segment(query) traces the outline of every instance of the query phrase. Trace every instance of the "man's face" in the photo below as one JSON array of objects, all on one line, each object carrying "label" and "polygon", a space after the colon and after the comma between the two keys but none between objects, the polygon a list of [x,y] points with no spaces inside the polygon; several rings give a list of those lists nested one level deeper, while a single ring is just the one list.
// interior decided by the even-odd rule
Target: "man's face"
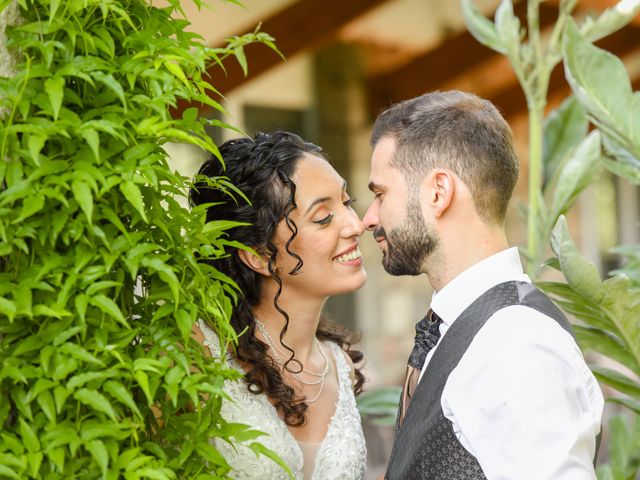
[{"label": "man's face", "polygon": [[390,137],[383,137],[376,145],[372,157],[369,187],[375,196],[363,219],[366,228],[373,232],[374,237],[383,253],[383,266],[387,272],[393,275],[417,275],[424,272],[424,262],[437,246],[439,239],[433,227],[425,222],[419,199],[419,191],[420,179],[416,179],[413,186],[408,185],[406,175],[398,169],[390,166],[395,150],[395,140]]}]

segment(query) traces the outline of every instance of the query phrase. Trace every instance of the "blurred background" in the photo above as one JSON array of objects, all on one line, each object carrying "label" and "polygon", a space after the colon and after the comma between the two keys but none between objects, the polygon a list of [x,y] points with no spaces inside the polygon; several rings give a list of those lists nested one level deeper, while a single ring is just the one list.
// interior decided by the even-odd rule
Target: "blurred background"
[{"label": "blurred background", "polygon": [[[229,114],[223,118],[218,112],[203,110],[199,114],[228,122],[247,134],[278,129],[292,131],[322,146],[336,169],[348,182],[350,195],[358,199],[354,207],[362,216],[372,198],[367,188],[371,149],[368,142],[371,127],[377,113],[392,103],[433,90],[461,89],[488,99],[498,106],[513,130],[521,162],[521,175],[507,223],[511,245],[525,244],[525,221],[517,211],[527,200],[527,104],[507,59],[478,43],[465,29],[459,1],[447,0],[242,0],[243,7],[220,1],[209,1],[209,6],[197,9],[192,1],[183,0],[183,8],[191,26],[212,47],[224,45],[228,37],[253,31],[257,27],[273,36],[285,60],[263,44],[246,47],[248,73],[246,77],[234,57],[225,62],[226,73],[217,65],[210,69],[212,83],[220,92],[218,99]],[[332,298],[326,312],[339,323],[363,333],[360,347],[364,352],[367,389],[400,384],[413,340],[414,323],[424,315],[430,303],[431,291],[426,277],[393,277],[385,273],[380,264],[381,256],[370,234],[365,234],[361,242],[370,281],[355,294]],[[640,243],[640,190],[622,179],[605,172],[582,195],[567,219],[582,253],[605,272],[617,267],[616,258],[606,253],[613,245]],[[623,59],[636,91],[640,83],[640,18],[596,44]],[[392,440],[391,427],[378,425],[364,419],[369,453],[368,478],[375,478],[385,467]],[[167,146],[174,167],[190,178],[204,159],[203,153],[189,146],[172,144]],[[548,109],[554,108],[571,93],[559,65],[551,78]],[[574,17],[602,11],[617,2],[613,0],[579,0]],[[557,17],[557,1],[542,2],[540,14],[541,26],[551,26]],[[476,0],[477,7],[490,18],[499,2],[495,0]],[[216,128],[209,132],[218,143],[240,134]],[[514,2],[517,15],[523,20],[527,2]]]}]

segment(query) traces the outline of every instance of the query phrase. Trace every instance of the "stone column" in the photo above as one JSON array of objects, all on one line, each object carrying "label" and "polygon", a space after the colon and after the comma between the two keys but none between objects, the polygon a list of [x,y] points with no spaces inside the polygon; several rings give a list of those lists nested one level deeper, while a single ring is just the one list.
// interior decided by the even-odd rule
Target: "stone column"
[{"label": "stone column", "polygon": [[[364,77],[359,54],[355,47],[341,43],[335,43],[317,52],[313,59],[313,93],[314,103],[309,126],[312,140],[323,148],[329,157],[334,168],[347,180],[350,194],[355,197],[353,179],[358,162],[357,156],[361,149],[357,147],[359,133],[368,128],[364,95]],[[350,329],[357,328],[354,293],[330,298],[326,309],[331,318]]]},{"label": "stone column", "polygon": [[[9,25],[14,25],[18,23],[19,19],[19,10],[17,2],[16,0],[8,5],[5,9],[0,12],[0,77],[9,77],[15,75],[15,66],[16,62],[15,55],[7,49],[6,27]],[[4,116],[4,111],[0,108],[0,117]]]}]

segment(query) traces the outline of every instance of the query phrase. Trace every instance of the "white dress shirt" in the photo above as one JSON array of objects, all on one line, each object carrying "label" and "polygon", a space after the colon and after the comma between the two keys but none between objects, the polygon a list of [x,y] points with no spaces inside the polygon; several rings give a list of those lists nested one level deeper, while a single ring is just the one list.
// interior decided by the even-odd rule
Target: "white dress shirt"
[{"label": "white dress shirt", "polygon": [[[505,308],[495,313],[480,330],[448,379],[441,398],[444,415],[453,423],[453,429],[462,445],[477,458],[488,480],[583,480],[596,478],[594,471],[595,437],[599,431],[604,403],[601,391],[573,338],[551,318],[533,309],[518,305]],[[443,319],[439,331],[443,337],[457,317],[478,297],[493,286],[508,281],[530,281],[529,277],[524,274],[517,249],[512,248],[493,255],[463,272],[433,296],[431,309]],[[438,345],[428,353],[421,373],[422,377]]]}]

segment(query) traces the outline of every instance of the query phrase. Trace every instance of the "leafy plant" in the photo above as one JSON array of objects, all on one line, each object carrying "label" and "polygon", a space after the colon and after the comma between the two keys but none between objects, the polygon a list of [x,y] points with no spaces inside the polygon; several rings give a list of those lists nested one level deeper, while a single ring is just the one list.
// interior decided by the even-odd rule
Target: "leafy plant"
[{"label": "leafy plant", "polygon": [[[597,268],[579,255],[569,236],[566,224],[562,220],[555,229],[552,245],[561,269],[567,280],[568,284],[548,283],[540,285],[557,297],[566,309],[585,322],[586,326],[576,326],[576,332],[583,347],[602,353],[626,367],[633,375],[594,366],[593,370],[598,379],[629,396],[611,400],[623,404],[640,414],[640,284],[640,264],[637,260],[637,248],[630,247],[614,249],[619,253],[626,253],[629,259],[626,265],[614,272],[608,279],[601,281]],[[603,143],[601,162],[609,170],[628,179],[631,183],[640,183],[639,171],[640,161],[640,94],[632,92],[629,79],[622,63],[618,58],[590,44],[579,32],[574,23],[569,23],[565,38],[566,76],[579,100],[602,135]]]},{"label": "leafy plant", "polygon": [[563,39],[569,26],[576,27],[588,41],[595,41],[623,27],[640,11],[640,0],[625,0],[606,10],[596,18],[587,17],[578,28],[571,17],[578,0],[562,0],[558,2],[559,16],[548,37],[540,32],[539,7],[543,0],[527,0],[527,24],[525,29],[515,15],[512,0],[502,0],[495,14],[495,23],[487,19],[475,8],[473,0],[461,0],[465,21],[470,32],[479,42],[507,56],[527,99],[529,122],[529,140],[528,169],[529,199],[527,211],[527,272],[534,277],[543,263],[550,234],[558,218],[570,208],[579,194],[589,183],[598,165],[601,139],[597,132],[585,137],[587,125],[582,108],[573,100],[569,100],[545,120],[544,113],[546,105],[550,76],[553,69],[563,58]]},{"label": "leafy plant", "polygon": [[[538,9],[541,0],[527,0],[527,42],[510,0],[503,0],[497,10],[494,23],[481,16],[470,0],[462,0],[467,27],[478,40],[508,57],[524,90],[529,109],[529,184],[527,266],[529,274],[535,277],[541,266],[551,266],[561,270],[568,282],[538,282],[538,286],[553,296],[565,311],[575,316],[581,323],[573,326],[581,347],[605,355],[623,367],[614,369],[591,365],[593,372],[600,381],[621,392],[623,396],[610,399],[640,414],[640,265],[637,246],[618,247],[613,251],[627,255],[627,263],[603,281],[597,267],[580,255],[570,235],[564,216],[580,192],[591,180],[599,168],[603,167],[635,184],[640,184],[640,93],[633,92],[624,65],[617,57],[594,46],[591,42],[621,28],[640,12],[640,0],[623,0],[594,19],[588,18],[578,25],[571,16],[578,0],[560,0],[558,20],[547,40],[543,41],[539,30]],[[612,422],[611,463],[598,469],[598,478],[635,479],[639,467],[636,455],[637,433],[632,435],[620,417]],[[543,116],[551,70],[562,58],[566,76],[574,94],[545,120]],[[542,263],[549,239],[556,258]],[[598,128],[586,135],[589,120]]]},{"label": "leafy plant", "polygon": [[[220,416],[223,382],[239,376],[221,359],[208,359],[204,349],[191,336],[192,327],[199,318],[207,322],[228,342],[236,338],[228,320],[236,292],[232,281],[198,260],[226,255],[225,231],[235,225],[231,222],[204,223],[203,208],[188,212],[177,199],[186,195],[188,181],[169,169],[162,145],[167,141],[188,142],[220,156],[195,109],[186,109],[181,118],[172,118],[168,110],[180,101],[198,102],[220,111],[221,106],[207,95],[215,89],[205,77],[205,66],[233,54],[244,65],[243,45],[252,41],[272,42],[266,34],[256,33],[233,39],[230,48],[208,49],[197,35],[185,30],[189,22],[179,19],[180,1],[171,0],[161,9],[140,0],[17,0],[21,21],[7,29],[7,47],[16,57],[15,75],[0,78],[0,477],[7,478],[128,478],[225,478],[230,468],[209,439],[248,443],[258,453],[274,456],[254,440],[261,435],[245,426],[226,423]],[[223,177],[211,186],[232,191]],[[17,4],[1,0],[0,12]]]},{"label": "leafy plant", "polygon": [[635,417],[635,421],[630,427],[628,419],[621,415],[611,418],[609,425],[610,438],[609,447],[609,453],[610,463],[598,467],[597,472],[597,477],[602,480],[636,480],[636,474],[640,468],[640,417]]},{"label": "leafy plant", "polygon": [[[538,270],[549,238],[553,231],[552,248],[559,261],[551,263],[560,266],[569,284],[540,283],[541,287],[561,298],[561,305],[568,311],[587,323],[588,327],[576,327],[583,347],[596,349],[619,361],[640,375],[640,316],[637,311],[638,293],[627,276],[619,275],[602,282],[597,269],[578,254],[562,215],[571,207],[579,192],[587,186],[601,165],[634,181],[638,179],[640,149],[637,134],[640,129],[640,103],[638,95],[633,93],[623,64],[616,57],[593,46],[591,42],[619,28],[632,19],[640,10],[640,1],[624,1],[605,11],[595,20],[588,18],[579,27],[571,17],[577,1],[560,1],[559,17],[548,40],[543,43],[538,26],[537,13],[540,0],[528,0],[528,41],[521,41],[520,22],[513,14],[513,6],[509,0],[503,0],[497,10],[495,24],[481,16],[474,7],[471,0],[462,0],[463,6],[470,31],[483,43],[507,55],[526,94],[530,111],[529,179],[528,246],[529,274],[534,275]],[[568,81],[575,93],[542,123],[541,114],[545,104],[550,71],[563,57]],[[615,372],[593,369],[600,379],[620,388],[640,398],[640,388],[633,379],[627,378],[623,383]],[[589,119],[599,128],[585,136]]]},{"label": "leafy plant", "polygon": [[383,426],[391,426],[395,425],[401,394],[401,387],[379,387],[359,395],[356,400],[358,409],[363,419],[370,417],[373,424]]}]

